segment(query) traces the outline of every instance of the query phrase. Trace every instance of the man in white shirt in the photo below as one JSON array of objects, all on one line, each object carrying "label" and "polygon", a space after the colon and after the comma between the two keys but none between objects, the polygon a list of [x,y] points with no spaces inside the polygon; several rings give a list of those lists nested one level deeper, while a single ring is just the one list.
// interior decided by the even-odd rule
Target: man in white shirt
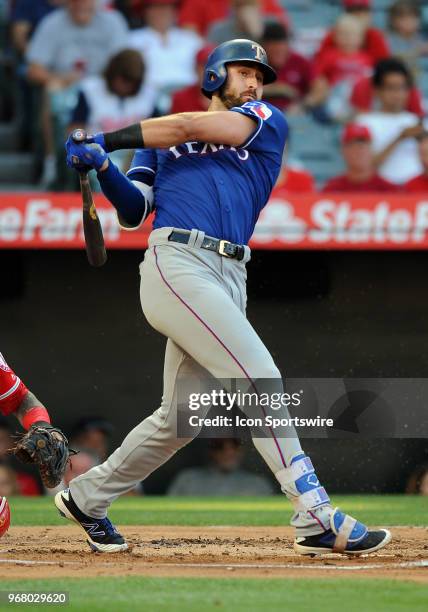
[{"label": "man in white shirt", "polygon": [[130,45],[142,53],[147,69],[147,81],[159,90],[170,92],[192,84],[196,81],[195,62],[195,56],[203,44],[202,39],[195,33],[187,29],[176,27],[175,23],[177,18],[177,0],[144,0],[144,20],[147,26],[131,31]]},{"label": "man in white shirt", "polygon": [[372,135],[372,144],[375,155],[375,163],[381,177],[395,184],[401,185],[422,172],[421,162],[418,153],[418,147],[416,139],[424,130],[424,125],[420,117],[406,110],[409,93],[412,86],[412,77],[404,63],[394,58],[388,58],[379,62],[376,66],[373,81],[379,106],[377,111],[361,114],[356,118],[356,122],[367,127]]},{"label": "man in white shirt", "polygon": [[87,75],[100,74],[106,65],[111,56],[128,46],[128,27],[122,15],[116,11],[107,11],[99,9],[97,0],[66,0],[64,7],[49,14],[39,24],[31,40],[27,51],[28,75],[31,81],[41,85],[46,85],[59,89],[65,87]]}]

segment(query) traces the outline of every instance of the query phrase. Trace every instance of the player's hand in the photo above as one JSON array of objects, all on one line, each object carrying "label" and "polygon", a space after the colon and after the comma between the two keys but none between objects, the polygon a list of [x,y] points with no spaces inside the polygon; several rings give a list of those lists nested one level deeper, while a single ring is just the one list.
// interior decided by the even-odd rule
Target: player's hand
[{"label": "player's hand", "polygon": [[67,155],[66,160],[69,167],[79,171],[93,169],[99,171],[109,157],[100,144],[94,142],[84,143],[75,143],[70,135],[65,146]]}]

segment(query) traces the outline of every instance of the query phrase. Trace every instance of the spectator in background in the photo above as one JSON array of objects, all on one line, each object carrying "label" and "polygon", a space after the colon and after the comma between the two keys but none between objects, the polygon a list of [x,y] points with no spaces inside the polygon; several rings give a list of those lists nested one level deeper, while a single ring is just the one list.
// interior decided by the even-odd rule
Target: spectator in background
[{"label": "spectator in background", "polygon": [[269,495],[273,494],[272,484],[262,476],[247,471],[241,468],[243,457],[243,449],[239,440],[232,438],[212,440],[210,446],[209,465],[205,467],[188,468],[180,472],[175,478],[167,491],[167,495],[184,496],[246,496]]},{"label": "spectator in background", "polygon": [[10,497],[19,494],[19,490],[15,472],[7,463],[0,462],[0,496]]},{"label": "spectator in background", "polygon": [[11,17],[10,16],[11,25],[11,39],[14,47],[20,56],[24,56],[27,48],[28,43],[34,31],[42,19],[51,12],[64,4],[65,0],[17,0],[12,6]]},{"label": "spectator in background", "polygon": [[262,45],[267,53],[270,65],[277,71],[277,82],[264,87],[263,98],[282,110],[287,109],[289,113],[301,110],[301,103],[309,91],[312,79],[312,68],[310,63],[307,59],[293,51],[290,47],[289,34],[282,23],[269,23],[265,25],[262,41]]},{"label": "spectator in background", "polygon": [[377,174],[375,169],[371,135],[367,127],[360,125],[351,123],[346,126],[342,135],[342,152],[346,167],[345,174],[333,178],[328,181],[322,190],[324,192],[375,192],[396,191],[397,187],[384,179]]},{"label": "spectator in background", "polygon": [[421,135],[424,130],[423,122],[417,115],[406,110],[410,91],[413,84],[412,76],[403,62],[393,58],[381,61],[377,64],[373,77],[373,84],[379,104],[379,110],[359,115],[356,119],[358,123],[366,126],[371,133],[373,148],[375,155],[375,165],[381,177],[395,184],[402,185],[422,172],[423,168],[419,156],[416,138]]},{"label": "spectator in background", "polygon": [[65,0],[65,7],[48,15],[40,22],[28,47],[27,55],[29,79],[33,82],[55,89],[61,89],[78,81],[85,75],[100,74],[111,56],[126,46],[128,33],[126,22],[122,16],[115,11],[97,10],[97,0]]},{"label": "spectator in background", "polygon": [[86,472],[93,467],[105,461],[109,453],[109,441],[113,428],[110,422],[102,417],[90,416],[78,420],[72,428],[70,439],[70,447],[77,451],[68,464],[62,481],[58,486],[53,489],[46,489],[46,494],[50,495],[54,495],[68,486],[69,482],[74,478]]},{"label": "spectator in background", "polygon": [[207,35],[208,40],[214,44],[218,45],[227,41],[234,39],[244,38],[252,40],[259,40],[263,34],[264,24],[262,9],[259,0],[230,0],[232,12],[231,16],[223,20],[215,22],[210,28]]},{"label": "spectator in background", "polygon": [[397,0],[389,9],[389,27],[388,40],[392,55],[399,57],[415,72],[417,71],[417,61],[420,56],[428,53],[428,43],[424,41],[421,31],[422,26],[421,19],[421,10],[420,6],[417,2],[410,0]]},{"label": "spectator in background", "polygon": [[[350,103],[355,112],[362,113],[368,112],[372,110],[376,110],[378,103],[375,93],[372,77],[364,77],[355,84],[351,96]],[[413,85],[410,89],[407,103],[406,110],[419,116],[423,116],[424,114],[421,92]]]},{"label": "spectator in background", "polygon": [[[388,45],[382,32],[371,25],[371,0],[343,0],[343,4],[346,14],[350,14],[355,17],[360,21],[364,32],[363,49],[371,58],[372,64],[390,55]],[[319,60],[325,52],[336,47],[334,31],[330,31],[324,39],[321,45],[316,59]]]},{"label": "spectator in background", "polygon": [[[89,133],[106,132],[113,131],[150,117],[155,113],[156,101],[156,90],[146,82],[144,62],[140,53],[133,49],[124,49],[111,58],[102,76],[95,75],[84,78],[80,84],[77,104],[72,113],[70,131],[77,127],[84,127]],[[112,154],[112,159],[123,171],[129,155],[129,151],[117,151]]]},{"label": "spectator in background", "polygon": [[424,131],[418,138],[418,145],[420,160],[424,171],[419,175],[407,182],[405,186],[405,193],[423,193],[428,194],[428,132]]},{"label": "spectator in background", "polygon": [[177,14],[177,2],[173,0],[144,0],[144,19],[147,26],[131,31],[130,44],[142,54],[147,68],[147,81],[158,90],[168,93],[194,83],[196,79],[195,68],[195,55],[203,45],[202,39],[195,33],[176,26]]},{"label": "spectator in background", "polygon": [[25,56],[29,41],[40,21],[50,13],[64,4],[65,0],[17,0],[11,5],[10,26],[10,39],[18,60],[15,73],[17,81],[17,90],[14,102],[17,107],[15,111],[15,116],[18,120],[20,145],[24,149],[31,149],[33,144],[37,140],[38,132],[33,118],[40,106],[40,100],[39,91],[28,83],[26,71]]},{"label": "spectator in background", "polygon": [[209,56],[215,47],[212,45],[206,45],[197,53],[196,58],[197,83],[174,93],[170,111],[172,114],[184,112],[190,112],[207,111],[210,101],[206,96],[202,94],[201,85],[203,78],[205,66]]},{"label": "spectator in background", "polygon": [[406,488],[406,493],[408,494],[428,496],[428,465],[424,464],[415,469],[415,470],[409,479]]},{"label": "spectator in background", "polygon": [[128,31],[125,19],[117,12],[97,8],[97,0],[66,0],[64,7],[49,14],[40,21],[28,46],[26,56],[28,64],[28,79],[34,84],[43,86],[46,94],[42,108],[42,120],[45,149],[45,158],[42,185],[48,188],[55,180],[57,172],[56,164],[54,127],[52,113],[65,128],[64,115],[71,111],[70,104],[72,97],[68,88],[74,85],[86,75],[100,74],[111,56],[126,46]]},{"label": "spectator in background", "polygon": [[81,419],[76,423],[72,429],[72,433],[70,437],[70,447],[77,450],[85,451],[96,456],[99,464],[107,458],[109,451],[109,440],[114,428],[109,421],[102,417],[90,416]]},{"label": "spectator in background", "polygon": [[[179,22],[182,27],[188,28],[193,30],[203,37],[207,35],[208,31],[214,22],[228,19],[231,5],[231,0],[182,0],[179,16]],[[260,0],[260,6],[263,16],[274,17],[288,26],[286,12],[278,0]]]},{"label": "spectator in background", "polygon": [[[315,192],[315,182],[314,178],[310,172],[301,167],[300,163],[294,163],[287,159],[287,147],[284,152],[281,169],[276,183],[271,195],[271,198],[284,198],[290,195]],[[288,141],[290,144],[290,135]]]},{"label": "spectator in background", "polygon": [[364,30],[360,20],[350,15],[344,15],[338,19],[334,31],[334,39],[335,46],[325,51],[315,63],[314,72],[314,79],[309,93],[305,101],[305,105],[314,110],[315,117],[321,120],[334,121],[346,121],[351,114],[350,98],[353,87],[357,81],[371,73],[372,61],[370,55],[363,50]]}]

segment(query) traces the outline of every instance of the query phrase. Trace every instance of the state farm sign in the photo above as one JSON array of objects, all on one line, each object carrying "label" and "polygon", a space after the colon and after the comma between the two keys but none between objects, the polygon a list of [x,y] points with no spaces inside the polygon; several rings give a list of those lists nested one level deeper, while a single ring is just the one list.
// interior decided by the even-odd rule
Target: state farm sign
[{"label": "state farm sign", "polygon": [[354,195],[347,196],[297,196],[286,199],[272,198],[260,216],[251,245],[261,248],[312,248],[349,249],[362,248],[366,249],[389,248],[428,248],[428,194],[426,200],[420,200],[412,196],[399,196],[395,194],[388,198],[371,195]]},{"label": "state farm sign", "polygon": [[[358,194],[328,195],[311,194],[281,198],[274,196],[262,212],[251,243],[252,248],[267,249],[423,249],[428,248],[428,198],[394,194],[390,196],[373,194],[363,195]],[[84,243],[83,236],[80,194],[6,194],[0,194],[0,248],[82,248]],[[151,226],[150,218],[138,231],[126,232],[120,230],[114,210],[100,194],[95,199],[108,248],[146,248]]]}]

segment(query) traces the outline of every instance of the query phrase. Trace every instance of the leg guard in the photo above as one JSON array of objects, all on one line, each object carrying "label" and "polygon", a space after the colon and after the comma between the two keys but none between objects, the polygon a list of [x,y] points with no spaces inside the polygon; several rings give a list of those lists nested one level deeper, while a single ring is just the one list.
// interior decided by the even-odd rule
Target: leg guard
[{"label": "leg guard", "polygon": [[293,505],[295,512],[291,522],[301,535],[310,535],[324,532],[330,528],[329,521],[330,516],[333,511],[328,494],[319,481],[310,458],[300,453],[292,461],[289,467],[278,471],[275,475],[280,484],[281,488]]}]

